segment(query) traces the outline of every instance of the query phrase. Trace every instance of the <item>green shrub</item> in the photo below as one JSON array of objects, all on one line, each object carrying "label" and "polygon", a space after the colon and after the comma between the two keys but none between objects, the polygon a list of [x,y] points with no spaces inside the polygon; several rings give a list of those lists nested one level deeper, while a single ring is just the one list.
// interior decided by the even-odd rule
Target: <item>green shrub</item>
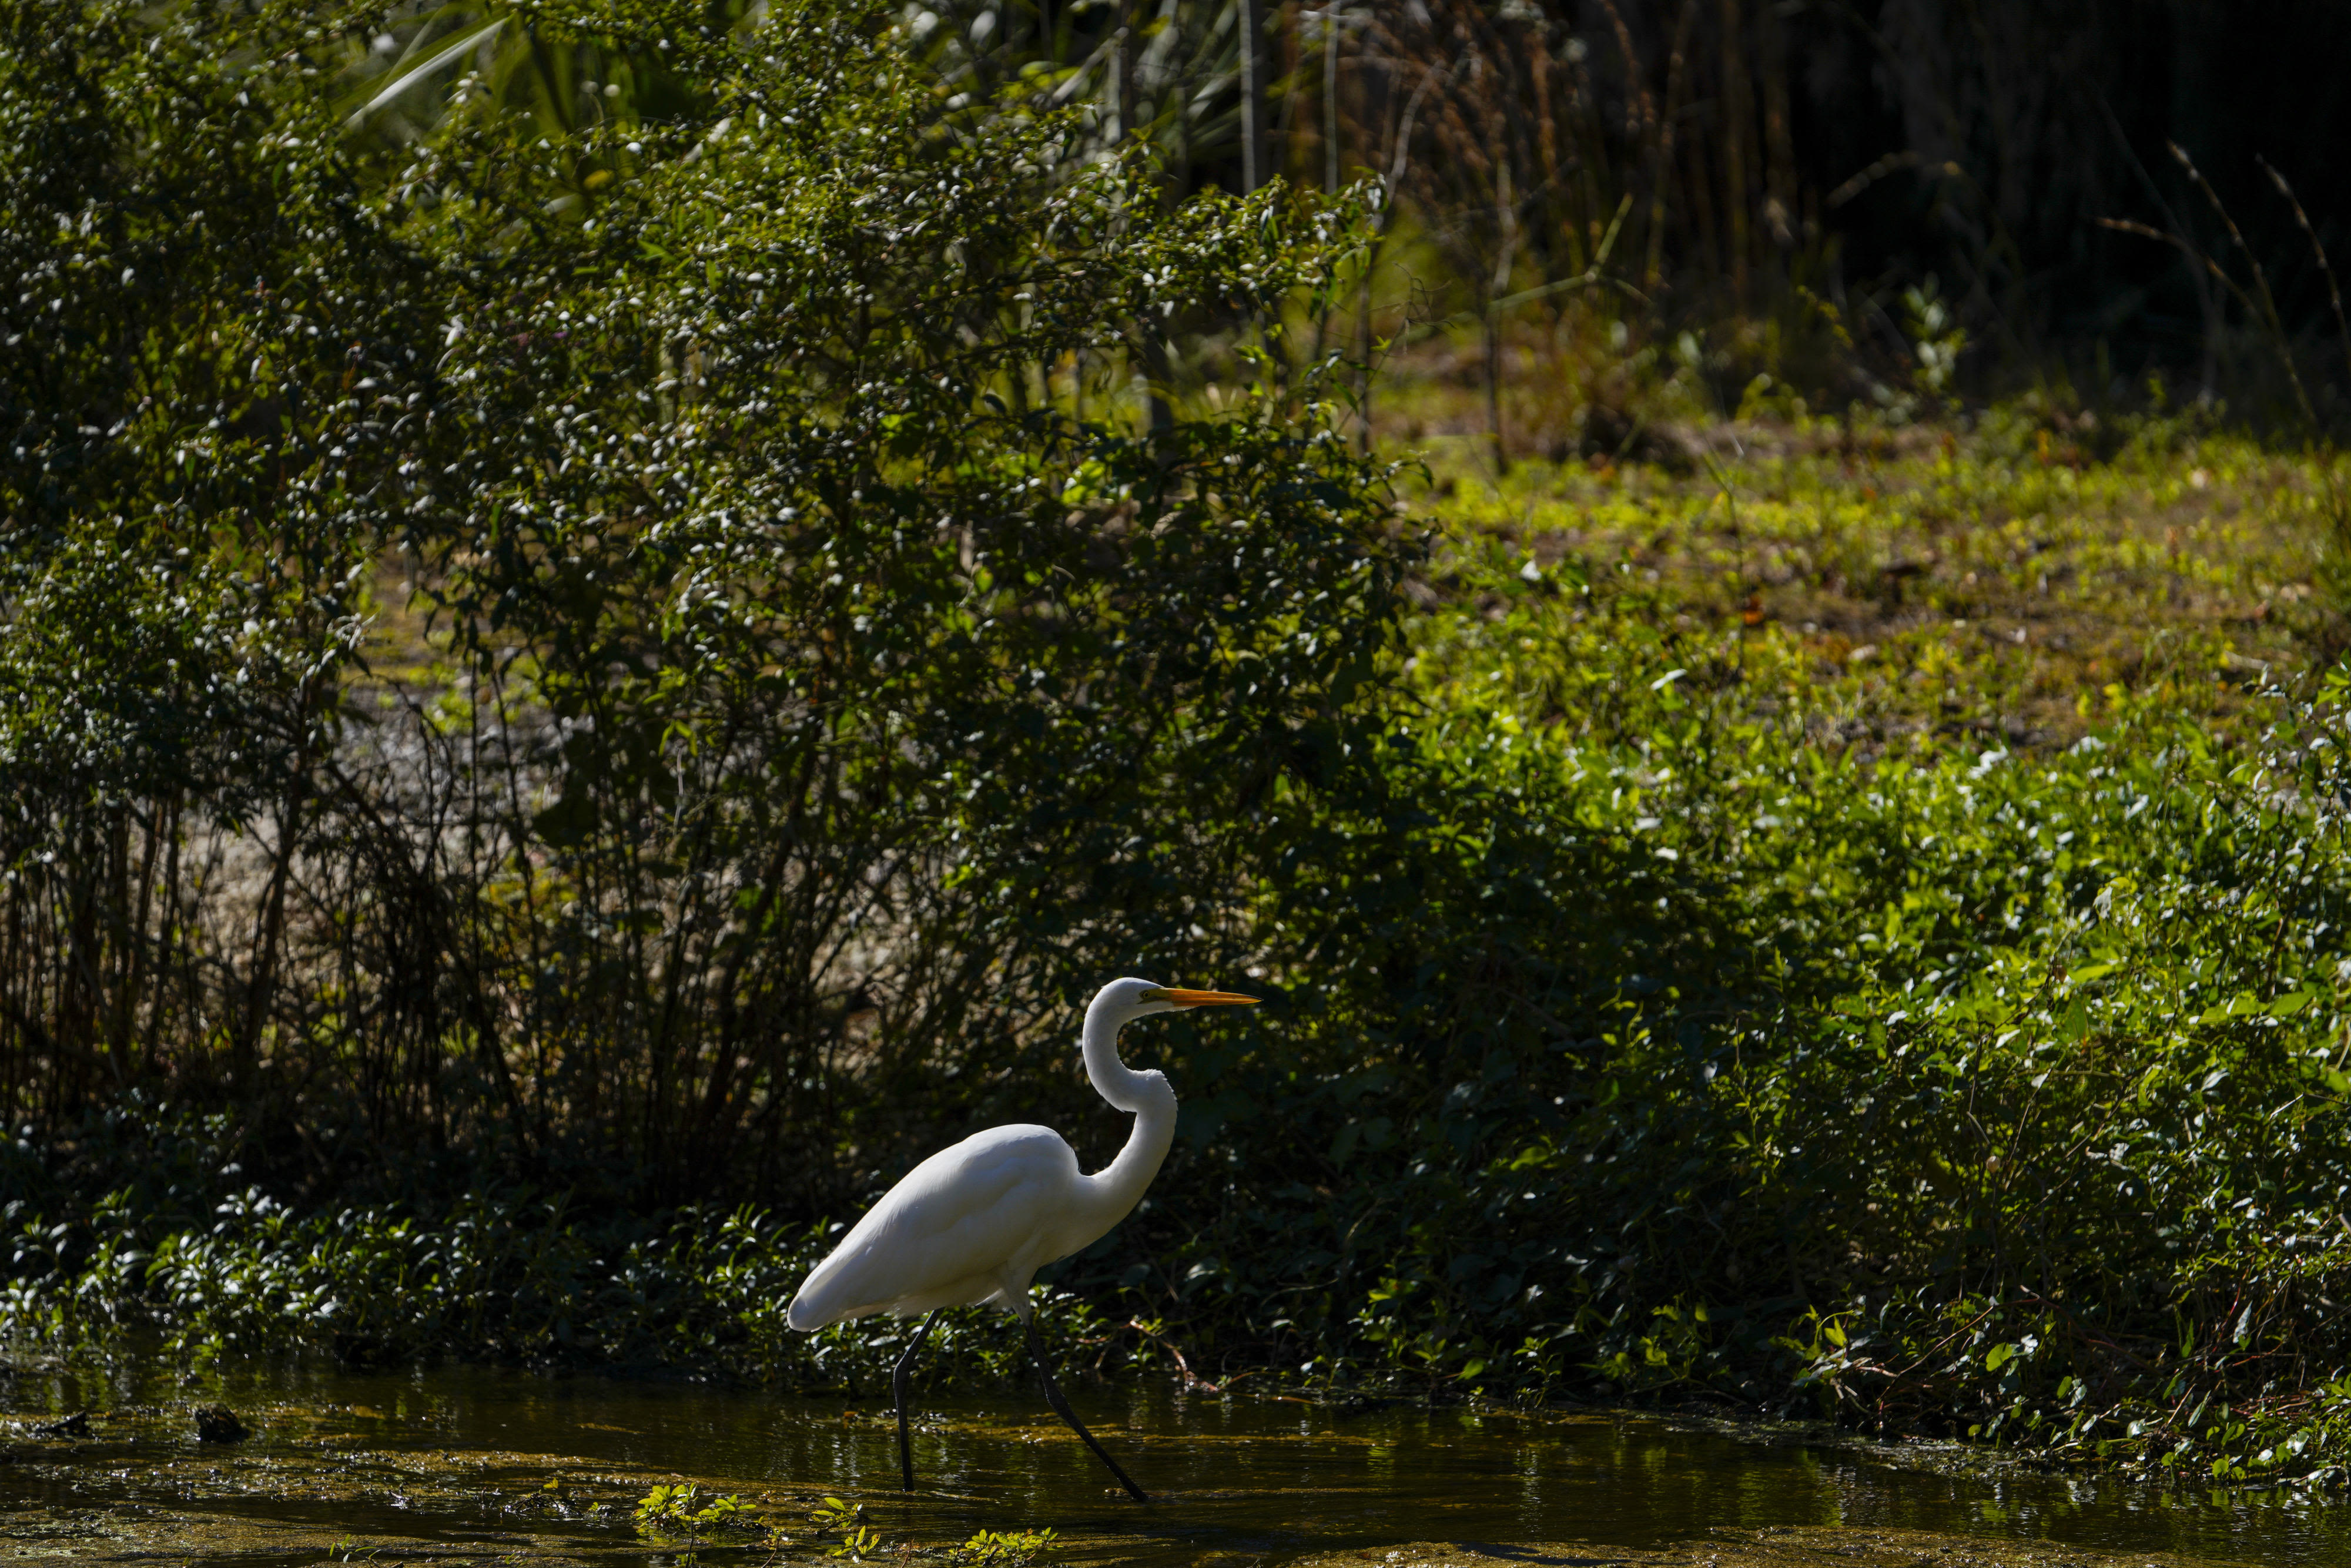
[{"label": "green shrub", "polygon": [[[2346,1105],[2342,691],[2294,705],[2250,752],[2142,712],[2054,757],[1938,749],[1909,763],[1834,755],[1809,739],[1807,712],[1778,703],[1771,635],[1695,635],[1635,592],[1574,561],[1540,578],[1463,559],[1466,612],[1431,616],[1416,632],[1415,749],[1384,768],[1395,831],[1350,824],[1385,854],[1329,855],[1298,890],[1269,889],[1290,973],[1315,998],[1284,1021],[1311,1074],[1259,1061],[1216,1097],[1231,1120],[1196,1234],[1164,1228],[1161,1266],[1204,1337],[1248,1325],[1248,1354],[1337,1380],[1401,1376],[1432,1388],[1734,1398],[1755,1406],[2198,1470],[2339,1477],[2343,1198],[2351,1189]],[[1610,705],[1604,723],[1544,679]]]},{"label": "green shrub", "polygon": [[462,102],[394,168],[349,152],[304,60],[334,56],[308,6],[192,6],[154,18],[93,4],[15,52],[0,82],[13,208],[1,243],[22,276],[70,280],[74,312],[19,298],[0,394],[14,426],[1,582],[10,1013],[0,1024],[10,1108],[58,1127],[131,1084],[239,1113],[255,1173],[393,1190],[435,1178],[380,1151],[455,1147],[521,1178],[659,1202],[789,1186],[803,1215],[843,1206],[914,1147],[1031,1096],[1030,1075],[1104,972],[1216,973],[1236,960],[1237,872],[1270,853],[1258,803],[1344,760],[1363,685],[1394,638],[1400,564],[1384,470],[1332,436],[1322,370],[1237,393],[1220,414],[1155,427],[1137,406],[1081,413],[1050,387],[1076,361],[1148,363],[1135,345],[1170,317],[1238,319],[1330,283],[1353,234],[1344,212],[1206,198],[1164,213],[1139,172],[1082,155],[1078,115],[1019,95],[947,120],[863,11],[801,6],[729,40],[678,30],[710,102],[701,119],[590,128],[558,154],[538,125]]}]

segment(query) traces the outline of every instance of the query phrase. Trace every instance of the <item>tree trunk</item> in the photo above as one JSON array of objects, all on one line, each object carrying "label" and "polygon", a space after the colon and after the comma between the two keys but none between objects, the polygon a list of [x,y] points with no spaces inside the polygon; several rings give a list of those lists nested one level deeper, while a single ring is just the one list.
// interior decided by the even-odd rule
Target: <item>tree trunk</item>
[{"label": "tree trunk", "polygon": [[1270,176],[1266,146],[1268,87],[1262,0],[1240,0],[1240,31],[1241,122],[1243,160],[1242,188],[1244,195],[1259,188]]},{"label": "tree trunk", "polygon": [[1485,384],[1489,438],[1497,478],[1509,473],[1499,395],[1501,363],[1501,302],[1508,292],[1518,239],[1516,200],[1507,149],[1496,161],[1496,208],[1500,235],[1495,267],[1489,283],[1488,307],[1485,315]]}]

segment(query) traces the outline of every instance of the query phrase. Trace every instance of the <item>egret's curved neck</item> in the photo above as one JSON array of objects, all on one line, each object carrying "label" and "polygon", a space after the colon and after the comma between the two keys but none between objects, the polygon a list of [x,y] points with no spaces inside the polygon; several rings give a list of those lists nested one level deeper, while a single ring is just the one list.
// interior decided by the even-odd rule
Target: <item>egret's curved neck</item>
[{"label": "egret's curved neck", "polygon": [[1176,1096],[1162,1073],[1131,1071],[1118,1057],[1116,1040],[1123,1010],[1097,1006],[1089,1008],[1082,1034],[1082,1056],[1091,1082],[1109,1103],[1137,1117],[1127,1141],[1113,1163],[1087,1179],[1105,1217],[1104,1229],[1133,1209],[1160,1167],[1171,1145],[1176,1121]]}]

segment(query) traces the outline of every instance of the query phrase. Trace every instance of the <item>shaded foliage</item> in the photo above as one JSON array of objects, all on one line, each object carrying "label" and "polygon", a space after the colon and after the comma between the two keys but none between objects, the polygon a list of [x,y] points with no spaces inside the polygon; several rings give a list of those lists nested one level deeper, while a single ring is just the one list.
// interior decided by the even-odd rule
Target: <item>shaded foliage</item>
[{"label": "shaded foliage", "polygon": [[[26,274],[157,280],[61,313],[19,299],[8,558],[9,1091],[14,1109],[55,1122],[131,1082],[235,1100],[279,1175],[329,1183],[362,1176],[387,1147],[463,1145],[531,1173],[674,1197],[789,1178],[802,1204],[841,1202],[940,1123],[1000,1107],[1003,1069],[1103,969],[1229,965],[1232,870],[1260,852],[1255,803],[1343,744],[1353,695],[1392,634],[1397,563],[1382,472],[1325,435],[1311,382],[1218,417],[1143,434],[1056,405],[1041,379],[1074,353],[1116,354],[1138,318],[1282,296],[1329,273],[1345,217],[1212,201],[1155,216],[1115,162],[1048,183],[1070,120],[1012,110],[964,134],[909,112],[920,87],[855,16],[801,13],[723,60],[711,121],[583,138],[619,175],[583,214],[534,126],[492,111],[451,123],[386,184],[360,180],[293,62],[298,7],[246,23],[198,9],[153,33],[103,7],[52,51],[16,61],[16,188],[60,193],[11,230]],[[79,93],[86,131],[59,152],[32,106]],[[360,645],[365,606],[402,633]],[[93,192],[155,189],[124,215]]]}]

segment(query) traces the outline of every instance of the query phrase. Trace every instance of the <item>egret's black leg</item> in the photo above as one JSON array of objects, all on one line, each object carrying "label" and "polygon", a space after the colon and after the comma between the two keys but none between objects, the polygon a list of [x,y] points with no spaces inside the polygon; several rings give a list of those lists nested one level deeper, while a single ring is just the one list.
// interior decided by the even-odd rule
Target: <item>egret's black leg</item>
[{"label": "egret's black leg", "polygon": [[908,1384],[911,1366],[941,1310],[935,1309],[925,1316],[893,1369],[893,1385],[904,1490],[910,1492],[914,1489],[908,1422]]},{"label": "egret's black leg", "polygon": [[1024,1321],[1028,1347],[1040,1375],[1046,1398],[1053,1409],[1112,1472],[1137,1502],[1148,1502],[1149,1499],[1077,1418],[1055,1383],[1040,1342],[1033,1312]]}]

